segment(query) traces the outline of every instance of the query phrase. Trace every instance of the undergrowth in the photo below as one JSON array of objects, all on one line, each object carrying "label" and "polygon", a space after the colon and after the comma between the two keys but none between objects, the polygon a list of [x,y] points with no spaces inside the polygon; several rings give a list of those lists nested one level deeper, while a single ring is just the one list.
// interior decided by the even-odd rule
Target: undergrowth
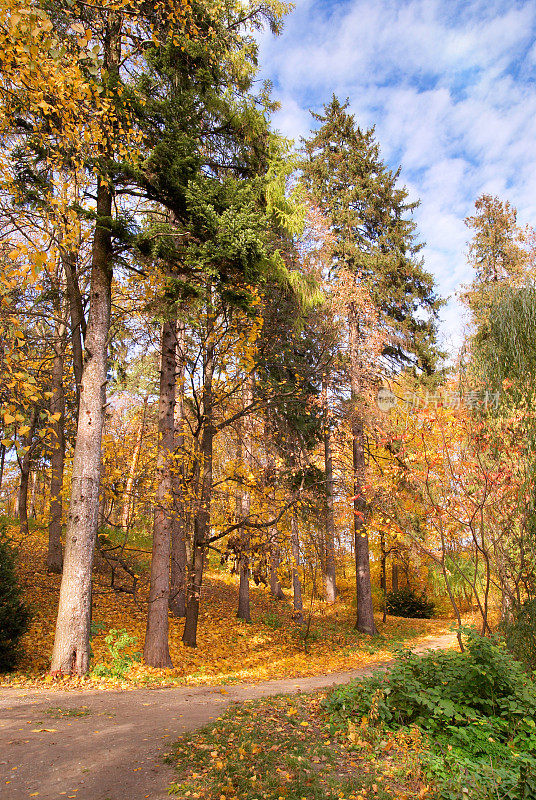
[{"label": "undergrowth", "polygon": [[395,749],[378,755],[369,747],[353,753],[349,740],[335,738],[331,735],[329,719],[320,706],[321,695],[295,697],[277,697],[232,707],[220,718],[200,731],[183,735],[169,759],[177,769],[177,779],[168,789],[171,795],[202,800],[369,800],[404,800],[429,798],[428,788],[401,750]]},{"label": "undergrowth", "polygon": [[466,652],[431,652],[421,658],[409,652],[400,653],[392,669],[386,674],[376,675],[335,690],[326,701],[325,706],[338,732],[360,742],[366,736],[379,739],[394,733],[418,734],[427,743],[422,747],[421,760],[426,773],[437,787],[437,796],[443,800],[472,799],[477,800],[533,800],[536,796],[536,686],[519,663],[512,658],[502,643],[482,637],[472,630],[465,630]]}]

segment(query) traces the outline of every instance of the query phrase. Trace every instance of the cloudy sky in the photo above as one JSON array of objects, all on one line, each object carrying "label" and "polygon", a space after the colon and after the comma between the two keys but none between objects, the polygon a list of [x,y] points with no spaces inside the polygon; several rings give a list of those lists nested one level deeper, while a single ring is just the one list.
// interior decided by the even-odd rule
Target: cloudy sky
[{"label": "cloudy sky", "polygon": [[442,296],[452,298],[443,315],[442,331],[445,344],[452,347],[459,343],[463,324],[462,312],[455,299],[456,289],[470,277],[465,258],[468,231],[463,222],[481,193],[492,193],[509,200],[518,208],[520,223],[536,221],[536,1],[490,0],[336,0],[297,0],[296,8],[288,17],[283,35],[278,38],[262,35],[260,61],[264,77],[272,80],[275,96],[282,104],[274,124],[282,133],[295,139],[307,133],[314,124],[307,109],[320,110],[334,93],[342,99],[349,98],[352,111],[361,127],[375,126],[384,159],[393,167],[402,166],[402,179],[414,199],[420,198],[421,205],[416,214],[428,270],[435,274]]}]

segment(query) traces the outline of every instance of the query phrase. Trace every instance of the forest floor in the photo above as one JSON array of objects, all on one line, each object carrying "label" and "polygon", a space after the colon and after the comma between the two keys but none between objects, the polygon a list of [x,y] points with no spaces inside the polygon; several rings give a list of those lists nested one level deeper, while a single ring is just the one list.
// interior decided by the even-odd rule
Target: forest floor
[{"label": "forest floor", "polygon": [[[306,624],[299,626],[293,621],[291,601],[275,601],[264,587],[251,587],[252,624],[236,619],[237,579],[214,558],[210,564],[203,587],[197,649],[185,648],[181,641],[183,621],[170,618],[170,647],[174,668],[170,670],[149,669],[139,661],[129,662],[142,647],[145,630],[148,563],[148,555],[142,551],[130,553],[130,562],[139,577],[135,598],[127,591],[133,585],[127,573],[118,576],[119,592],[111,587],[109,568],[97,571],[94,581],[93,640],[93,671],[85,679],[53,679],[47,673],[53,641],[60,577],[48,573],[45,566],[46,533],[42,526],[32,525],[29,538],[21,539],[15,525],[8,528],[17,547],[20,574],[25,597],[33,616],[31,627],[23,640],[24,657],[17,672],[0,676],[0,686],[46,687],[52,689],[102,689],[220,684],[227,685],[286,677],[293,678],[351,670],[380,663],[390,658],[395,649],[406,643],[415,646],[429,638],[447,633],[452,623],[447,619],[419,620],[388,617],[385,624],[377,617],[379,636],[371,638],[354,631],[355,607],[351,603],[353,577],[340,575],[341,598],[331,607],[319,600],[305,604]],[[129,645],[114,658],[105,640],[111,630],[127,631]]]},{"label": "forest floor", "polygon": [[[65,797],[80,800],[163,800],[169,796],[168,789],[181,798],[200,797],[229,800],[263,796],[280,800],[309,800],[313,798],[425,798],[427,790],[405,762],[393,765],[393,753],[384,753],[383,760],[349,753],[342,743],[330,741],[318,711],[318,695],[303,694],[361,677],[386,664],[376,664],[330,675],[284,679],[238,685],[120,690],[60,690],[54,686],[35,688],[16,686],[0,688],[0,796],[15,800],[36,796],[43,800],[61,800]],[[455,636],[451,633],[430,638],[413,649],[420,651],[454,646]],[[302,768],[303,784],[296,795],[296,773]],[[247,781],[249,789],[244,793],[235,787],[239,781]],[[209,724],[189,741],[184,735]],[[243,702],[273,697],[257,705]],[[233,794],[224,787],[234,783]]]}]

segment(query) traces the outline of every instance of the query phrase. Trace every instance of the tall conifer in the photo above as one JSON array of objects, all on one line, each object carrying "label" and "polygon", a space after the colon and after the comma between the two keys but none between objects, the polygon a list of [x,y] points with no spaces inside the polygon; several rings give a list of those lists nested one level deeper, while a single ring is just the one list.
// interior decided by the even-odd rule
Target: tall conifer
[{"label": "tall conifer", "polygon": [[[399,171],[392,171],[383,163],[373,129],[362,130],[348,111],[348,102],[343,104],[334,96],[322,114],[312,114],[320,126],[303,142],[302,181],[310,198],[328,220],[332,235],[331,270],[335,278],[343,272],[350,275],[357,286],[364,287],[373,300],[385,335],[383,354],[385,365],[416,365],[428,372],[433,369],[435,358],[435,329],[433,317],[439,306],[431,276],[425,272],[418,254],[422,246],[417,242],[414,223],[410,216],[417,204],[408,201],[408,191],[398,185]],[[367,524],[368,513],[364,495],[365,471],[365,434],[363,413],[360,408],[363,391],[363,379],[361,366],[364,332],[358,304],[349,298],[347,311],[349,360],[348,364],[352,411],[351,422],[352,435],[357,607],[356,629],[371,634],[376,633],[372,605]]]}]

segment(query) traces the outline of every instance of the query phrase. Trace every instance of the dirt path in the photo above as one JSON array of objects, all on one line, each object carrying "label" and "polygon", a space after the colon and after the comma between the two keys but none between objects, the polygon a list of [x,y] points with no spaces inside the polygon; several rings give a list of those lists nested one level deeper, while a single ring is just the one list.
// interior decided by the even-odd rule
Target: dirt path
[{"label": "dirt path", "polygon": [[[81,800],[163,800],[169,797],[166,790],[175,777],[173,769],[162,761],[179,733],[199,727],[220,715],[229,704],[276,694],[309,691],[347,682],[353,678],[367,675],[382,666],[377,664],[369,668],[305,678],[277,680],[258,684],[244,684],[227,687],[182,687],[152,690],[63,692],[42,690],[0,689],[0,798],[7,800],[38,797],[42,800],[61,800],[66,797]],[[429,648],[442,649],[452,645],[455,637],[449,634],[429,640],[414,649],[421,652]]]}]

